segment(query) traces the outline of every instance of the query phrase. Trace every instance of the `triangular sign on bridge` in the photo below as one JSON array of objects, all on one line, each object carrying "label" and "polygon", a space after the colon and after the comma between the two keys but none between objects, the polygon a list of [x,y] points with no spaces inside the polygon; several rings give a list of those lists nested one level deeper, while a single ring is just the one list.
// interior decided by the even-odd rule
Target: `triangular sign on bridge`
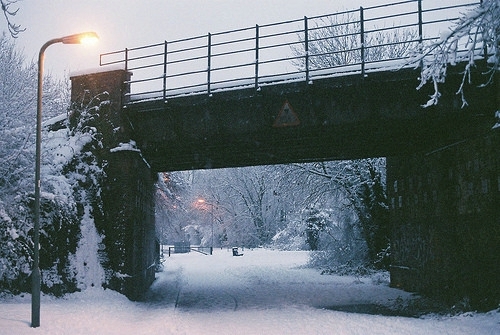
[{"label": "triangular sign on bridge", "polygon": [[300,124],[300,121],[289,102],[287,101],[286,100],[280,111],[273,124],[273,127],[281,127],[296,126]]}]

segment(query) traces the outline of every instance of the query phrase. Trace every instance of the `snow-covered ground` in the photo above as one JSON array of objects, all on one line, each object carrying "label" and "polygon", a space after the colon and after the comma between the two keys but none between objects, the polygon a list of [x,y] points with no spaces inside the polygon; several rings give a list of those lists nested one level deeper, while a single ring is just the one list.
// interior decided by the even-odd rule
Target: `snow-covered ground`
[{"label": "snow-covered ground", "polygon": [[0,300],[0,334],[230,334],[454,334],[500,334],[500,311],[486,313],[468,313],[456,316],[427,315],[420,318],[398,317],[336,311],[332,309],[350,310],[377,305],[391,306],[413,299],[411,294],[388,287],[387,278],[382,276],[367,278],[343,277],[321,275],[315,270],[303,267],[307,260],[307,252],[286,252],[266,250],[245,250],[243,257],[233,257],[228,250],[215,250],[213,257],[193,252],[188,254],[175,254],[165,260],[165,269],[158,277],[144,302],[132,302],[121,295],[110,290],[92,289],[60,299],[43,296],[41,310],[41,328],[30,329],[31,308],[29,295]]}]

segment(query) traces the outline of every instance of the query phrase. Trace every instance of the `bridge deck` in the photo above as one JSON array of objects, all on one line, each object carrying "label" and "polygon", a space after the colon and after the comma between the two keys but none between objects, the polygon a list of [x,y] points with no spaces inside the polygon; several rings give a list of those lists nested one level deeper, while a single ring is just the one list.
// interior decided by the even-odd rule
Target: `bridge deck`
[{"label": "bridge deck", "polygon": [[398,71],[380,72],[365,78],[355,76],[321,79],[309,85],[302,83],[293,83],[264,87],[258,91],[251,89],[222,92],[211,96],[195,95],[170,100],[166,103],[154,100],[128,105],[126,109],[127,115],[134,128],[135,138],[144,156],[155,171],[166,171],[203,168],[214,168],[384,156],[395,155],[425,150],[431,151],[489,130],[493,122],[493,112],[497,105],[496,84],[484,88],[468,87],[469,107],[461,109],[461,98],[455,94],[461,79],[461,73],[449,74],[446,85],[442,87],[442,96],[439,105],[425,109],[421,106],[432,92],[428,90],[416,90],[418,70],[407,69]]}]

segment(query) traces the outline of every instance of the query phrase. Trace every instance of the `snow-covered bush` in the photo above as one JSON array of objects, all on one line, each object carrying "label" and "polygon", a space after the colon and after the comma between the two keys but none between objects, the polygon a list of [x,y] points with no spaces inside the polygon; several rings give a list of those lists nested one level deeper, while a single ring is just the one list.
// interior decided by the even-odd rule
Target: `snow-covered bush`
[{"label": "snow-covered bush", "polygon": [[308,246],[306,242],[306,233],[304,227],[304,223],[301,219],[299,215],[289,215],[293,217],[291,217],[284,228],[278,231],[272,240],[273,247],[283,250],[297,251],[300,250],[307,250]]},{"label": "snow-covered bush", "polygon": [[[1,35],[0,40],[0,123],[0,196],[0,291],[18,292],[30,290],[31,284],[30,276],[31,271],[33,244],[31,239],[33,223],[34,160],[35,156],[34,135],[36,107],[37,67],[35,62],[26,62],[21,52],[17,51],[12,41]],[[43,265],[42,273],[45,289],[51,288],[53,292],[63,292],[72,289],[71,269],[62,277],[53,273],[55,268],[65,268],[67,264],[67,256],[75,246],[75,240],[78,236],[78,230],[75,224],[75,213],[71,199],[60,193],[56,196],[53,185],[61,183],[60,171],[54,174],[51,168],[44,166],[43,176],[42,210],[46,210],[41,217],[42,225],[41,233]],[[43,102],[45,119],[65,112],[68,100],[67,86],[64,82],[56,80],[49,75],[44,78],[44,98]],[[48,146],[51,142],[44,131],[42,159],[44,163],[58,160],[58,153]],[[59,245],[59,241],[64,241],[64,245]]]},{"label": "snow-covered bush", "polygon": [[305,228],[306,238],[306,242],[311,250],[318,250],[320,247],[320,237],[324,231],[325,233],[331,225],[327,211],[323,211],[316,208],[306,209]]},{"label": "snow-covered bush", "polygon": [[[40,261],[42,288],[43,292],[59,295],[96,285],[100,286],[105,279],[98,255],[102,239],[96,231],[93,219],[100,216],[100,200],[101,180],[104,174],[102,167],[105,162],[100,162],[92,150],[101,148],[99,132],[92,123],[99,111],[99,106],[108,103],[100,101],[96,104],[81,106],[74,124],[62,123],[66,116],[49,119],[57,113],[65,113],[68,102],[67,86],[52,82],[49,78],[45,78],[44,103],[44,124],[42,144],[40,231]],[[36,66],[32,64],[24,68],[22,55],[3,37],[0,41],[0,117],[5,121],[0,124],[0,158],[3,163],[0,168],[0,291],[15,293],[30,291],[33,250],[32,236],[33,232],[34,202],[33,189],[34,148],[33,139],[36,89]]]},{"label": "snow-covered bush", "polygon": [[[40,245],[40,264],[42,279],[42,290],[47,293],[60,295],[96,285],[100,286],[104,280],[104,277],[97,254],[101,239],[95,231],[93,217],[99,210],[100,181],[103,173],[95,156],[90,149],[99,145],[96,129],[88,125],[98,109],[92,110],[87,109],[80,113],[79,122],[73,128],[63,127],[55,131],[44,131],[42,143],[44,148],[42,168],[42,187]],[[33,209],[32,198],[26,206]],[[50,119],[47,124],[51,123]]]},{"label": "snow-covered bush", "polygon": [[[321,251],[330,251],[331,255],[318,257],[322,258],[327,263],[328,258],[332,266],[341,263],[356,261],[368,262],[372,266],[383,268],[388,266],[389,255],[390,229],[388,222],[388,209],[385,188],[385,159],[378,158],[349,161],[325,162],[295,165],[296,179],[306,181],[303,192],[309,194],[306,200],[310,209],[303,212],[303,232],[308,235],[308,241],[318,245],[314,249]],[[351,260],[348,254],[348,250],[353,250],[355,254]],[[313,259],[313,263],[322,263]]]},{"label": "snow-covered bush", "polygon": [[26,290],[30,284],[28,277],[31,272],[31,255],[32,245],[31,238],[28,236],[31,226],[26,219],[29,214],[28,209],[21,204],[17,204],[17,211],[11,211],[14,215],[9,215],[5,206],[6,204],[0,201],[0,291],[7,291],[17,293],[22,290]]},{"label": "snow-covered bush", "polygon": [[[312,223],[317,230],[314,236],[316,239],[316,249],[312,248],[311,243],[310,265],[330,271],[341,267],[354,268],[367,266],[369,263],[368,253],[366,241],[362,237],[361,230],[354,213],[346,209],[342,212],[332,213],[324,209],[321,211],[306,211],[310,215],[304,220],[308,223],[306,230],[309,237]],[[321,221],[321,224],[316,224]]]},{"label": "snow-covered bush", "polygon": [[[44,194],[41,200],[40,237],[40,263],[42,290],[47,293],[51,293],[57,296],[76,290],[75,274],[69,260],[69,256],[75,253],[80,233],[79,223],[74,203],[69,203],[53,194]],[[30,208],[33,204],[31,198],[30,200]]]},{"label": "snow-covered bush", "polygon": [[[88,249],[88,245],[82,246],[81,241],[82,236],[80,223],[93,211],[90,207],[90,199],[95,199],[99,192],[98,182],[99,170],[96,166],[91,155],[81,150],[92,141],[92,136],[86,135],[86,131],[78,130],[71,132],[64,128],[53,132],[43,131],[42,186],[40,213],[40,263],[43,292],[61,295],[85,287],[85,280],[79,272],[81,257],[77,257],[83,248]],[[34,198],[31,192],[16,195],[7,206],[2,201],[0,208],[0,237],[2,244],[0,251],[0,289],[12,292],[29,291],[33,248],[32,237]]]}]

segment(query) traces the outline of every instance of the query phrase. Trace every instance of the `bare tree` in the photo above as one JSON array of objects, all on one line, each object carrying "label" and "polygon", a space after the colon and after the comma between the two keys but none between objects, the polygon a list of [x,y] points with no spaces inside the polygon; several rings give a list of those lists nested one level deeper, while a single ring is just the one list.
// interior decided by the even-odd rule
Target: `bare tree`
[{"label": "bare tree", "polygon": [[462,105],[466,107],[467,103],[464,93],[464,84],[471,84],[471,70],[475,65],[476,60],[486,56],[489,68],[485,75],[487,76],[483,86],[492,83],[494,75],[500,68],[500,0],[483,0],[479,6],[461,15],[461,16],[450,30],[442,34],[440,39],[426,46],[420,46],[421,50],[415,50],[416,55],[416,61],[422,64],[422,68],[419,89],[429,82],[434,85],[434,93],[424,106],[431,106],[437,104],[441,95],[439,91],[439,84],[444,83],[449,65],[454,65],[459,61],[466,61],[463,73],[462,82],[456,93],[462,96]]},{"label": "bare tree", "polygon": [[182,241],[186,239],[186,235],[185,228],[188,222],[185,218],[187,213],[186,204],[184,200],[187,193],[187,189],[186,181],[182,173],[160,173],[156,186],[156,207],[155,209],[157,234],[162,244],[171,243],[175,241]]},{"label": "bare tree", "polygon": [[17,38],[19,34],[20,33],[26,30],[20,26],[20,25],[13,22],[12,18],[16,16],[19,9],[19,8],[12,9],[12,5],[17,3],[22,0],[0,0],[0,5],[7,23],[8,29],[10,33],[13,38]]},{"label": "bare tree", "polygon": [[195,176],[194,181],[191,185],[191,194],[186,200],[192,208],[192,226],[199,232],[202,241],[211,241],[213,232],[214,246],[229,246],[233,245],[250,246],[268,245],[272,243],[272,239],[288,222],[287,216],[292,215],[296,212],[293,205],[297,194],[302,195],[300,189],[301,185],[290,179],[284,180],[289,167],[283,165],[269,166],[197,171],[194,172]]},{"label": "bare tree", "polygon": [[[276,231],[276,226],[279,220],[279,203],[275,180],[269,180],[269,175],[275,175],[279,168],[270,166],[268,167],[251,167],[243,169],[239,168],[225,170],[225,173],[218,182],[217,193],[221,193],[225,194],[225,199],[219,199],[219,203],[226,203],[226,211],[229,215],[225,221],[229,229],[228,234],[233,233],[233,239],[238,239],[238,242],[251,246],[265,245],[269,244]],[[227,236],[231,240],[230,235]]]},{"label": "bare tree", "polygon": [[[363,39],[364,54],[362,53],[361,22],[354,12],[346,12],[323,18],[316,23],[315,27],[311,27],[308,32],[308,41],[309,69],[324,69],[343,65],[358,64],[362,62],[372,62],[382,60],[398,59],[410,56],[411,46],[418,41],[418,32],[414,29],[404,28],[406,29],[394,28],[374,29],[364,34]],[[301,36],[302,44],[298,47],[291,47],[296,56],[305,55],[305,42]],[[294,64],[301,68],[305,68],[305,61],[301,56]]]}]

